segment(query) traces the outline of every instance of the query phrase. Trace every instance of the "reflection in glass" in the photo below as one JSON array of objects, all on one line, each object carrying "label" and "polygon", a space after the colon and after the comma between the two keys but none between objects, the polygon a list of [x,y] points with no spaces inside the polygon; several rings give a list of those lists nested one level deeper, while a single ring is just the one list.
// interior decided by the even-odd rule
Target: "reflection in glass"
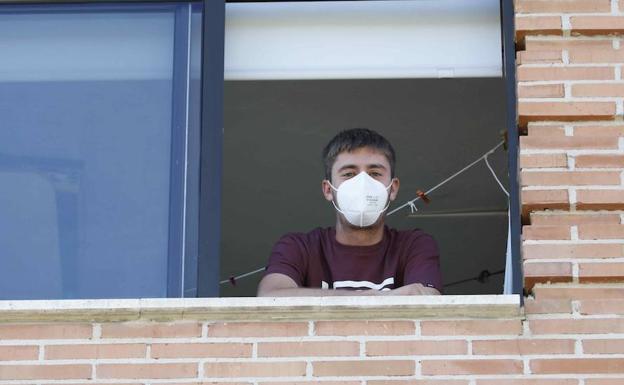
[{"label": "reflection in glass", "polygon": [[[0,125],[0,299],[54,298],[157,297],[168,296],[168,262],[183,263],[182,248],[171,244],[171,233],[181,234],[182,226],[171,227],[170,215],[181,216],[185,195],[170,193],[171,180],[185,182],[185,162],[171,162],[185,154],[189,96],[174,99],[174,90],[187,86],[188,66],[188,21],[181,26],[179,21],[192,12],[189,4],[174,5],[141,5],[21,6],[0,8],[0,114],[2,118]],[[184,46],[176,43],[178,34],[185,37]]]}]

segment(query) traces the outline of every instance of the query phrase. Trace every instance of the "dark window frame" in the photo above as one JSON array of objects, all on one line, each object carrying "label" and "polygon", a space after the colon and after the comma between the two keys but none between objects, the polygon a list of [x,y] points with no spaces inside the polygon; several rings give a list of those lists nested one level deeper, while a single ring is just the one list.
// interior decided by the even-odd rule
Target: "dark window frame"
[{"label": "dark window frame", "polygon": [[521,305],[523,301],[523,269],[521,254],[521,234],[522,230],[521,217],[521,194],[519,180],[519,135],[517,117],[516,72],[515,37],[514,12],[513,0],[500,0],[500,10],[503,69],[503,76],[505,80],[506,94],[506,133],[508,153],[509,193],[511,247],[512,263],[512,292],[520,295]]}]

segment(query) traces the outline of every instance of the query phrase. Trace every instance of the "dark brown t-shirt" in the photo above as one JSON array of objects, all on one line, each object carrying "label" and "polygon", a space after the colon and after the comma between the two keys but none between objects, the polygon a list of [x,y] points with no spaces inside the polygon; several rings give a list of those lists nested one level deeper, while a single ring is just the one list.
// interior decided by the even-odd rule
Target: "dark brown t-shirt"
[{"label": "dark brown t-shirt", "polygon": [[308,233],[290,233],[283,236],[273,248],[265,274],[276,273],[285,274],[294,280],[299,287],[350,289],[354,290],[365,289],[387,290],[414,283],[420,283],[426,286],[435,288],[442,293],[442,285],[437,244],[431,236],[419,229],[404,231],[395,230],[385,226],[382,242],[369,246],[351,246],[338,243],[335,237],[335,228],[318,228]]}]

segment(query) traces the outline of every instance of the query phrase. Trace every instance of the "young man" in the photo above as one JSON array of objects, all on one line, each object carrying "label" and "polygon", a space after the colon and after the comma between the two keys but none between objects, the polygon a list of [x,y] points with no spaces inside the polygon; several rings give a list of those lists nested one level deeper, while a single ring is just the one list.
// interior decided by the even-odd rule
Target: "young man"
[{"label": "young man", "polygon": [[395,160],[394,149],[386,139],[374,131],[366,129],[353,129],[340,132],[330,141],[323,151],[325,178],[321,186],[324,197],[336,210],[336,227],[314,229],[308,233],[292,233],[284,235],[274,246],[265,274],[258,287],[258,296],[316,296],[339,295],[439,295],[442,288],[439,264],[439,254],[437,246],[432,237],[420,230],[399,231],[385,226],[384,215],[391,201],[395,200],[399,189],[399,180],[394,176]]}]

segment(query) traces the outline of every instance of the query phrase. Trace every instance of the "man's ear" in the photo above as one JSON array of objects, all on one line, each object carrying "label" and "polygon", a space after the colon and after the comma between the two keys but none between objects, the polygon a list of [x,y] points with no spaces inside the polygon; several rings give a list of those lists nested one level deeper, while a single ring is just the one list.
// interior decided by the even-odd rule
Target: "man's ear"
[{"label": "man's ear", "polygon": [[390,201],[394,201],[396,198],[397,197],[400,185],[400,183],[399,179],[395,177],[392,181],[390,191],[390,197],[389,195]]},{"label": "man's ear", "polygon": [[324,196],[327,201],[332,201],[333,199],[333,193],[332,188],[329,181],[327,179],[323,179],[321,187],[322,187],[322,192]]}]

